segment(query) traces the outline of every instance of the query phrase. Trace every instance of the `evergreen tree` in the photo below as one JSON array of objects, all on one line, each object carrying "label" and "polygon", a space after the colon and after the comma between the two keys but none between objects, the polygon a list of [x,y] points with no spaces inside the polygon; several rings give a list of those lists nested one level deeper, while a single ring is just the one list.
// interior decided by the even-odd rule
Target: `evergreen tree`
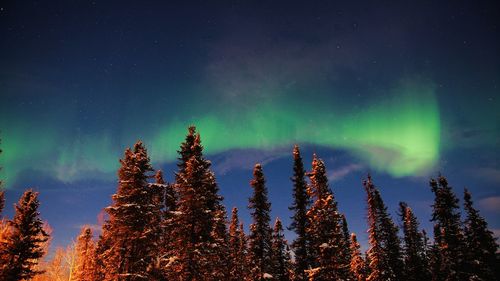
[{"label": "evergreen tree", "polygon": [[110,232],[102,234],[108,237],[109,248],[103,254],[102,260],[105,265],[105,275],[104,280],[118,280],[129,281],[150,279],[150,271],[155,261],[158,244],[158,219],[161,207],[155,200],[154,190],[148,184],[149,173],[153,171],[145,148],[140,140],[134,146],[133,150],[127,148],[123,159],[120,160],[121,166],[118,172],[119,182],[117,193],[112,196],[113,202],[112,206],[106,208],[109,218],[108,226],[102,230]]},{"label": "evergreen tree", "polygon": [[310,204],[310,199],[307,190],[307,185],[305,177],[306,173],[303,165],[302,156],[301,158],[299,147],[295,144],[293,151],[294,164],[293,165],[293,176],[291,179],[293,183],[293,204],[289,209],[295,212],[292,218],[291,216],[292,222],[289,229],[294,231],[296,233],[296,237],[291,246],[294,252],[294,262],[293,266],[294,272],[294,280],[299,281],[303,281],[307,280],[307,275],[305,271],[310,267],[310,258],[308,254],[308,241],[306,229],[308,221],[307,218],[307,210]]},{"label": "evergreen tree", "polygon": [[431,280],[429,268],[426,257],[426,252],[423,235],[418,229],[419,228],[419,224],[410,207],[408,207],[406,203],[400,201],[400,213],[403,227],[404,241],[404,261],[406,277],[406,280],[411,281],[424,280]]},{"label": "evergreen tree", "polygon": [[287,241],[286,241],[283,233],[283,229],[281,221],[277,218],[274,225],[272,237],[272,260],[271,258],[272,272],[273,280],[282,281],[290,281],[291,265],[291,260],[289,248]]},{"label": "evergreen tree", "polygon": [[[351,237],[348,226],[347,220],[344,214],[341,214],[341,222],[343,238],[342,241],[342,248],[343,256],[344,260],[342,262],[343,266],[347,267],[345,268],[350,268],[351,265],[352,253],[350,246],[351,244]],[[353,275],[351,271],[347,280],[355,280]]]},{"label": "evergreen tree", "polygon": [[369,242],[370,246],[367,257],[370,259],[370,274],[367,279],[371,281],[386,280],[404,280],[403,271],[403,263],[401,255],[400,241],[397,235],[398,229],[390,217],[378,190],[373,183],[369,175],[363,184],[367,193],[369,233]]},{"label": "evergreen tree", "polygon": [[351,240],[350,248],[351,256],[350,267],[351,273],[354,277],[354,280],[359,281],[365,281],[367,277],[366,264],[361,254],[360,248],[360,244],[358,243],[357,238],[355,233],[353,233],[352,232],[350,242]]},{"label": "evergreen tree", "polygon": [[495,278],[494,271],[497,264],[496,258],[496,254],[498,246],[492,233],[488,228],[487,222],[484,219],[473,206],[472,198],[470,193],[466,188],[464,191],[464,208],[466,212],[466,217],[464,231],[466,246],[466,257],[468,262],[471,279],[476,280],[494,280]]},{"label": "evergreen tree", "polygon": [[466,263],[464,255],[464,238],[462,234],[458,200],[454,194],[445,177],[439,176],[437,180],[431,179],[430,183],[431,189],[435,195],[435,200],[433,205],[432,222],[434,222],[434,242],[435,246],[433,252],[433,263],[432,268],[433,280],[445,280],[450,281],[467,280],[468,276],[464,269],[466,268]]},{"label": "evergreen tree", "polygon": [[2,218],[2,213],[5,206],[5,191],[3,190],[1,186],[1,181],[0,184],[0,223]]},{"label": "evergreen tree", "polygon": [[[5,206],[5,191],[3,189],[2,185],[3,183],[1,179],[0,182],[0,222],[1,224],[2,214],[3,210]],[[0,156],[2,153],[2,149],[0,149]],[[2,169],[2,167],[0,167],[0,172]],[[1,144],[1,140],[0,138],[0,142]]]},{"label": "evergreen tree", "polygon": [[229,228],[229,255],[230,259],[229,278],[230,281],[237,281],[244,280],[248,277],[247,270],[246,261],[245,257],[247,257],[246,242],[243,230],[243,226],[239,221],[238,214],[238,210],[235,206],[232,210],[232,214],[231,221]]},{"label": "evergreen tree", "polygon": [[75,269],[72,275],[71,280],[78,281],[92,281],[96,280],[95,255],[95,244],[93,240],[92,230],[88,227],[83,227],[80,234],[77,239],[75,247],[76,254]]},{"label": "evergreen tree", "polygon": [[[203,158],[202,149],[199,133],[194,136],[195,128],[191,127],[185,143],[183,143],[179,152],[181,161],[187,159],[186,155],[191,155],[186,163],[178,163],[179,171],[176,175],[175,191],[178,196],[176,211],[172,212],[173,234],[173,253],[166,266],[168,280],[221,280],[226,279],[226,271],[221,271],[221,267],[227,268],[228,248],[227,243],[227,231],[225,225],[226,217],[225,210],[221,203],[222,198],[218,193],[218,187],[213,173],[210,169],[211,163]],[[192,140],[192,147],[188,147]]]},{"label": "evergreen tree", "polygon": [[262,280],[269,277],[272,271],[271,264],[271,249],[272,231],[270,227],[270,211],[271,205],[268,200],[268,193],[265,184],[265,180],[261,164],[256,164],[253,171],[253,179],[250,183],[253,189],[253,195],[249,200],[249,209],[251,210],[252,222],[250,226],[249,245],[249,261],[251,280]]},{"label": "evergreen tree", "polygon": [[28,190],[23,194],[15,208],[16,211],[13,220],[8,221],[10,231],[4,241],[0,241],[0,280],[11,281],[30,279],[43,272],[36,269],[39,260],[45,253],[43,245],[48,239],[48,235],[43,228],[43,223],[39,217],[38,207],[39,209],[38,193],[31,190]]},{"label": "evergreen tree", "polygon": [[312,267],[308,272],[310,280],[348,280],[350,275],[350,270],[348,264],[345,264],[344,239],[341,227],[341,217],[338,211],[336,202],[332,192],[329,188],[326,173],[326,169],[323,161],[314,155],[312,165],[312,172],[309,173],[311,184],[308,189],[309,195],[315,200],[307,213],[308,222],[308,226],[306,230],[311,244],[310,252],[313,259]]}]

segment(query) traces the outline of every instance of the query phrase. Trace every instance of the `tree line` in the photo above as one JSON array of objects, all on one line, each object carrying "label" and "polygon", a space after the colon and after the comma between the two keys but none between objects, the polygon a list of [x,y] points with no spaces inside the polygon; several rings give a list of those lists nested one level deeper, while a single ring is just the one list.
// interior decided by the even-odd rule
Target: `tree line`
[{"label": "tree line", "polygon": [[289,228],[296,233],[294,240],[289,245],[284,235],[284,226],[279,218],[271,219],[271,210],[264,172],[260,164],[255,165],[251,182],[253,192],[248,205],[252,219],[248,235],[239,219],[237,208],[232,208],[229,220],[210,162],[204,156],[200,136],[192,125],[180,147],[174,183],[165,182],[161,171],[154,171],[145,147],[141,141],[125,151],[118,172],[119,183],[111,205],[105,208],[107,216],[99,236],[95,239],[92,227],[83,227],[73,246],[65,250],[58,249],[49,261],[43,261],[50,239],[50,228],[40,219],[38,193],[28,189],[16,204],[14,217],[9,220],[1,216],[5,200],[5,192],[0,193],[0,280],[71,280],[86,281],[109,280],[131,281],[146,280],[280,280],[347,280],[351,281],[426,280],[438,281],[499,280],[497,250],[498,246],[484,219],[474,207],[469,190],[464,192],[465,221],[461,220],[459,201],[443,175],[430,180],[430,189],[435,195],[431,220],[434,224],[432,243],[425,231],[420,229],[418,220],[409,205],[401,201],[398,215],[401,222],[401,230],[391,217],[379,191],[370,175],[363,182],[366,195],[369,248],[363,254],[355,233],[350,233],[346,218],[339,210],[334,194],[329,185],[324,162],[314,154],[310,171],[305,170],[298,145],[293,148],[293,201],[289,209],[294,213]]}]

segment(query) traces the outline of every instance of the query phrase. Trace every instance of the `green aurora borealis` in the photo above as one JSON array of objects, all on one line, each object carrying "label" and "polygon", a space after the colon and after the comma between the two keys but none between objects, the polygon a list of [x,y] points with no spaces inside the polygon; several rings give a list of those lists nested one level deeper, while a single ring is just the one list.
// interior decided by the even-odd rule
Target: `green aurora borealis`
[{"label": "green aurora borealis", "polygon": [[[113,134],[89,135],[83,134],[70,138],[70,142],[62,143],[64,131],[45,121],[30,126],[19,124],[3,124],[2,145],[4,152],[1,165],[7,182],[14,181],[25,170],[39,171],[64,182],[78,180],[90,173],[95,177],[112,177],[118,165],[118,160],[124,147],[131,145],[134,137],[142,139],[148,147],[152,161],[157,164],[174,161],[176,152],[189,124],[195,124],[202,135],[202,140],[208,155],[215,154],[234,149],[260,149],[269,150],[285,147],[291,147],[294,143],[315,145],[346,150],[373,169],[398,177],[420,174],[432,169],[439,157],[440,139],[440,117],[433,83],[406,79],[388,91],[384,99],[372,99],[357,108],[345,103],[335,104],[333,99],[319,101],[295,98],[291,95],[278,95],[273,99],[257,101],[251,106],[236,108],[214,104],[204,106],[208,109],[196,116],[186,117],[183,121],[167,119],[158,126],[145,126],[136,133],[131,132],[129,136],[121,138]],[[64,115],[55,115],[52,120],[64,120]]]}]

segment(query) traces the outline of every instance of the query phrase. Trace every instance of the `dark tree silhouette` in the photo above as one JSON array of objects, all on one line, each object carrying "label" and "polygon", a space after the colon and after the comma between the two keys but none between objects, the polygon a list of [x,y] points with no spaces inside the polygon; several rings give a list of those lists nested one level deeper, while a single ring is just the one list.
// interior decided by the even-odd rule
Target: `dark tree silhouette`
[{"label": "dark tree silhouette", "polygon": [[475,208],[474,208],[471,194],[466,188],[464,191],[464,208],[466,212],[466,217],[464,229],[464,233],[466,246],[466,257],[468,264],[469,273],[472,280],[495,280],[495,273],[494,271],[497,264],[496,254],[498,247],[492,232],[488,228],[488,224]]},{"label": "dark tree silhouette", "polygon": [[308,279],[305,270],[309,269],[311,261],[310,260],[308,247],[309,241],[306,230],[308,221],[307,218],[307,210],[310,204],[310,199],[307,190],[307,185],[305,177],[306,172],[305,171],[299,148],[296,144],[293,150],[293,176],[291,179],[293,183],[293,201],[292,206],[288,208],[294,212],[289,229],[294,231],[296,233],[296,237],[291,246],[294,252],[294,263],[293,267],[294,273],[294,280],[299,281],[304,281]]},{"label": "dark tree silhouette", "polygon": [[426,251],[422,232],[419,232],[419,224],[410,207],[404,202],[400,202],[400,212],[403,228],[404,239],[403,258],[404,260],[406,280],[411,281],[424,280],[431,280],[431,274],[430,276],[429,265],[426,256]]},{"label": "dark tree silhouette", "polygon": [[435,196],[431,221],[434,222],[434,243],[432,259],[432,270],[433,280],[446,280],[452,281],[467,280],[468,276],[466,269],[467,262],[464,253],[464,238],[462,233],[458,200],[452,190],[444,176],[440,176],[436,179],[431,179],[430,183],[431,189]]},{"label": "dark tree silhouette", "polygon": [[272,256],[271,260],[273,280],[282,281],[290,281],[291,265],[291,258],[288,244],[284,236],[282,224],[279,218],[276,218],[273,230],[272,239]]},{"label": "dark tree silhouette", "polygon": [[265,184],[265,180],[261,164],[256,164],[253,171],[253,178],[250,183],[250,184],[253,189],[253,195],[249,200],[249,209],[251,210],[252,222],[250,226],[249,243],[249,261],[251,280],[262,280],[266,278],[270,275],[272,270],[271,265],[271,249],[272,231],[270,227],[270,215],[271,205],[268,200],[268,193]]}]

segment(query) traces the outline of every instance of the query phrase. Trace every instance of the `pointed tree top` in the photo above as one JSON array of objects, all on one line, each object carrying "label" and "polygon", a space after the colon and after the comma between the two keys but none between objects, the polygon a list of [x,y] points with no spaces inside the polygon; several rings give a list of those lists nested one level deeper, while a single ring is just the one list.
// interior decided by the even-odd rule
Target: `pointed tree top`
[{"label": "pointed tree top", "polygon": [[154,177],[155,179],[155,183],[160,184],[165,184],[165,182],[163,178],[163,174],[161,170],[157,170],[157,172],[156,172]]}]

